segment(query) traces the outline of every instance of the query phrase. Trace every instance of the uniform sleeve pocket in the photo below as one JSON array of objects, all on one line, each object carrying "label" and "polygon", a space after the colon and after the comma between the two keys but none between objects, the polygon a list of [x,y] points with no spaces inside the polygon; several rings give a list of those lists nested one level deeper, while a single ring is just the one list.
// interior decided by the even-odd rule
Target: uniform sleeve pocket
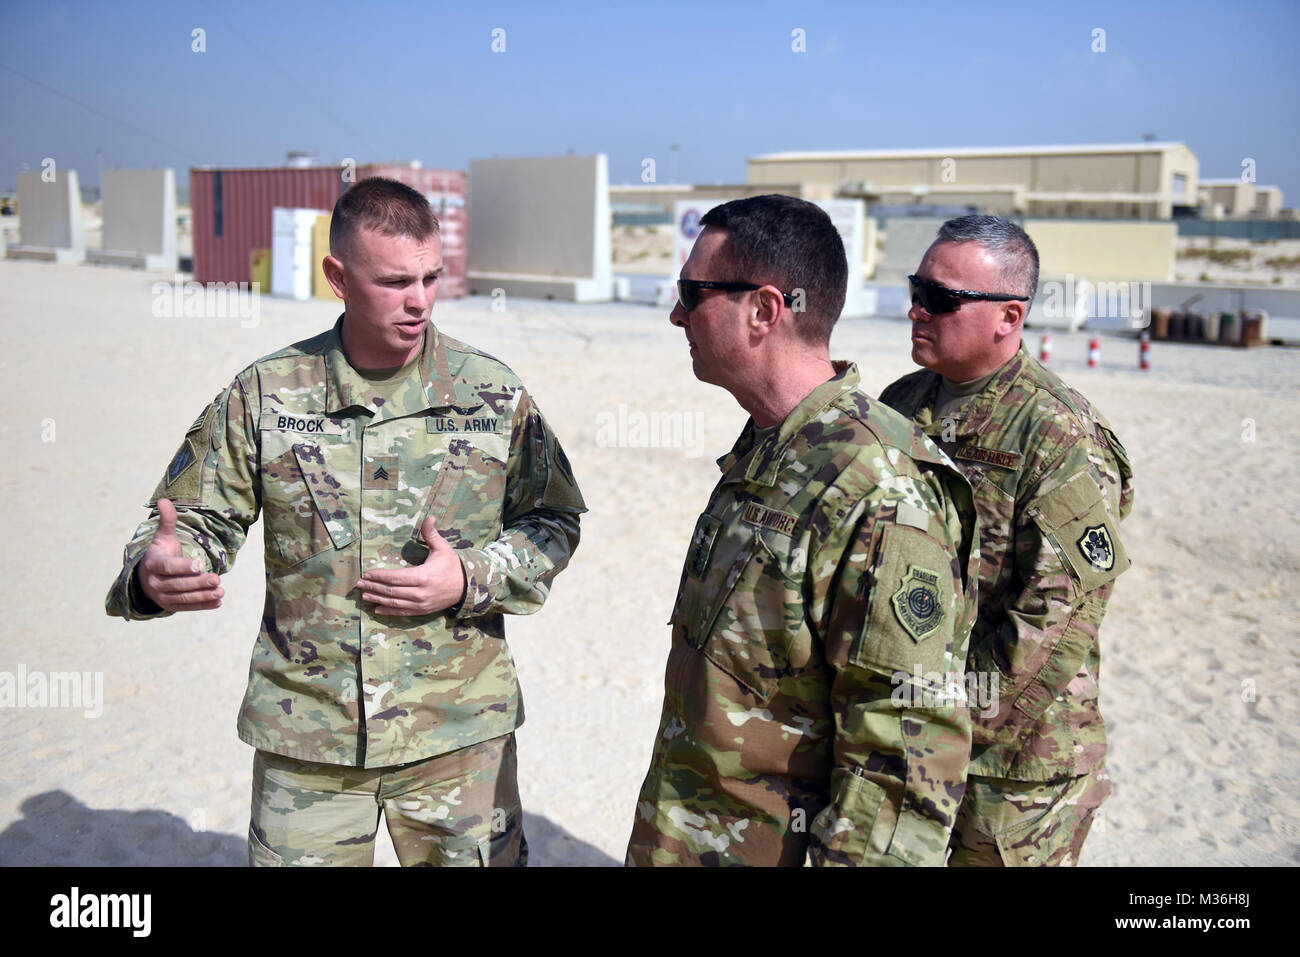
[{"label": "uniform sleeve pocket", "polygon": [[919,668],[924,672],[947,670],[947,661],[955,614],[952,557],[940,542],[919,530],[907,526],[895,525],[885,527],[871,573],[863,578],[870,589],[867,620],[851,651],[850,660],[858,666],[889,672]]},{"label": "uniform sleeve pocket", "polygon": [[1104,497],[1099,486],[1087,472],[1081,472],[1045,496],[1030,512],[1034,520],[1079,584],[1081,591],[1087,593],[1112,580],[1129,567],[1131,562],[1118,535],[1117,523],[1106,508]]},{"label": "uniform sleeve pocket", "polygon": [[880,839],[888,836],[876,833],[875,823],[886,795],[884,788],[862,775],[846,768],[834,768],[831,779],[832,802],[818,814],[811,826],[810,856],[812,864],[820,866],[859,866],[866,862],[869,855],[875,859],[885,852],[886,848],[872,846],[873,837]]}]

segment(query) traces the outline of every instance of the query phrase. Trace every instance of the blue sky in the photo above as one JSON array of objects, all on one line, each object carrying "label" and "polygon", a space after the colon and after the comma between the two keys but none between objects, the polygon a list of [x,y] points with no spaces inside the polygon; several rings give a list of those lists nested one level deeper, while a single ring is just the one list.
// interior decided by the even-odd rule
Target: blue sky
[{"label": "blue sky", "polygon": [[[45,156],[77,169],[84,184],[97,183],[98,148],[106,168],[173,166],[183,183],[190,165],[280,165],[287,149],[312,149],[322,162],[420,159],[428,167],[467,169],[471,157],[607,152],[612,183],[639,181],[644,157],[655,158],[661,182],[675,169],[679,182],[744,182],[746,156],[786,150],[920,148],[1132,142],[1147,134],[1188,144],[1200,157],[1202,177],[1239,176],[1244,158],[1255,159],[1258,183],[1283,186],[1287,205],[1300,205],[1300,72],[1294,45],[1300,34],[1300,3],[1286,2],[1200,3],[678,3],[530,3],[128,2],[5,3],[0,14],[0,189],[12,189],[21,164],[37,169]],[[194,28],[205,30],[205,53],[191,51]],[[504,29],[505,53],[493,53],[493,29]],[[795,29],[805,31],[806,53],[791,50]],[[1096,29],[1104,30],[1105,52],[1092,52]]]}]

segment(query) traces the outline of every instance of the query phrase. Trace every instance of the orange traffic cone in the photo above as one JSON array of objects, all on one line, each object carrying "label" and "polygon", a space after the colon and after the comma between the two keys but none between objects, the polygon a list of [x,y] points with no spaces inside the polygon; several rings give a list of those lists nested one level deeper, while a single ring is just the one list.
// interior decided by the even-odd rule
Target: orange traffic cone
[{"label": "orange traffic cone", "polygon": [[1052,350],[1052,345],[1050,333],[1044,332],[1040,345],[1040,354],[1039,359],[1041,363],[1046,364],[1050,362]]},{"label": "orange traffic cone", "polygon": [[1100,346],[1099,341],[1096,337],[1090,338],[1087,365],[1091,368],[1098,368],[1100,360]]}]

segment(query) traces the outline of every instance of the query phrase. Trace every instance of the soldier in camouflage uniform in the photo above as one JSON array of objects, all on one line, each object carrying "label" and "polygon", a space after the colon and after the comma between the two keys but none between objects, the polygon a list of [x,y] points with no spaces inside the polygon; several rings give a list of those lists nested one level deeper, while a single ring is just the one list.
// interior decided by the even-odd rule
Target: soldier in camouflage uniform
[{"label": "soldier in camouflage uniform", "polygon": [[1116,577],[1131,564],[1119,536],[1119,521],[1130,512],[1133,492],[1127,453],[1103,416],[1082,396],[1032,358],[1021,343],[1021,329],[1037,282],[1038,254],[1030,238],[1013,223],[997,217],[966,216],[945,223],[912,279],[913,360],[927,369],[905,377],[887,388],[880,398],[914,421],[962,467],[973,486],[982,546],[978,618],[971,634],[968,668],[981,684],[1000,688],[995,705],[973,712],[971,776],[953,838],[950,865],[1075,865],[1098,808],[1111,790],[1105,767],[1106,736],[1098,702],[1099,626]]},{"label": "soldier in camouflage uniform", "polygon": [[524,719],[514,665],[504,640],[502,615],[537,612],[577,544],[583,501],[564,453],[526,389],[503,363],[439,332],[429,320],[442,261],[436,221],[426,199],[400,183],[372,178],[352,186],[335,207],[326,275],[346,310],[332,329],[252,363],[195,420],[150,502],[152,511],[125,549],[123,570],[106,597],[107,613],[131,620],[215,607],[223,595],[218,576],[227,572],[259,512],[265,516],[266,602],[238,725],[240,738],[256,748],[249,858],[255,864],[369,864],[381,808],[402,864],[514,865],[526,862],[515,770],[514,730]]},{"label": "soldier in camouflage uniform", "polygon": [[969,588],[978,567],[970,488],[950,462],[908,422],[861,391],[855,366],[829,360],[829,333],[844,303],[847,268],[842,242],[826,214],[812,204],[780,195],[731,202],[710,211],[682,274],[671,322],[685,329],[697,378],[727,388],[752,415],[731,451],[718,461],[723,475],[693,533],[674,610],[662,718],[634,817],[626,863],[640,865],[941,865],[964,787],[969,750],[969,717],[961,680],[975,601]]}]

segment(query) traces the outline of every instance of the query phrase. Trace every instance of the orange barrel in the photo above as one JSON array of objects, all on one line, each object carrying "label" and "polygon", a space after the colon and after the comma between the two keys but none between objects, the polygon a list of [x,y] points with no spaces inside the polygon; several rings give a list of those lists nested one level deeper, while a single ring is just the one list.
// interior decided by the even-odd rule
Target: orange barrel
[{"label": "orange barrel", "polygon": [[1169,338],[1169,331],[1171,310],[1163,308],[1155,308],[1151,314],[1151,334],[1153,339],[1165,339]]},{"label": "orange barrel", "polygon": [[1246,347],[1262,346],[1267,344],[1266,333],[1267,313],[1261,310],[1252,310],[1243,312],[1242,321],[1242,333],[1241,344]]}]

